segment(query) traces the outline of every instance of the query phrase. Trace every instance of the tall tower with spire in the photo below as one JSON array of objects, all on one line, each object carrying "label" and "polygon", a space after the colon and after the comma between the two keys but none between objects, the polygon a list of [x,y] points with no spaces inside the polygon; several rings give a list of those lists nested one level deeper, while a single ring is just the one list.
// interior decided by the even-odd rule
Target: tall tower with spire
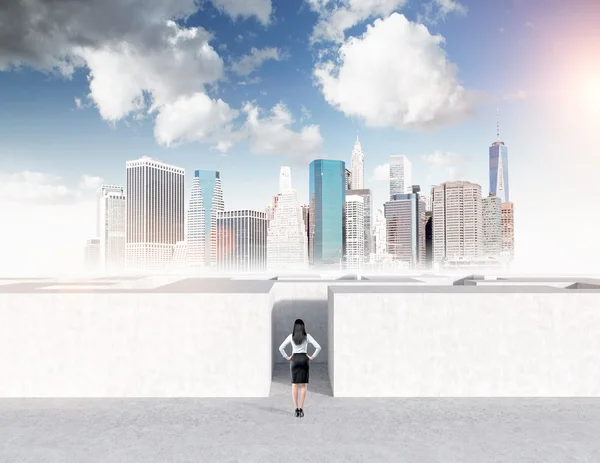
[{"label": "tall tower with spire", "polygon": [[351,177],[351,189],[357,190],[358,189],[364,189],[364,156],[359,139],[357,134],[356,141],[352,152],[351,169],[352,174]]},{"label": "tall tower with spire", "polygon": [[501,199],[502,203],[510,202],[509,189],[508,160],[508,150],[504,143],[500,139],[500,134],[499,111],[497,113],[497,140],[489,147],[489,193]]}]

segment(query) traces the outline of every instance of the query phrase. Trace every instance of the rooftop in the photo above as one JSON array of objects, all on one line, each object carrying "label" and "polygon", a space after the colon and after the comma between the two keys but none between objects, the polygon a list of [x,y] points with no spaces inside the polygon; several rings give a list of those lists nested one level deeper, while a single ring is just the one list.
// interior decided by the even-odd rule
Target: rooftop
[{"label": "rooftop", "polygon": [[0,278],[0,294],[7,293],[168,293],[268,293],[274,284],[305,283],[317,283],[326,284],[338,292],[364,292],[367,287],[369,292],[393,293],[514,293],[546,293],[595,292],[600,291],[600,278],[581,276],[500,276],[485,277],[478,275],[459,276],[455,275],[359,275],[351,273],[343,274],[318,274],[265,274],[232,276],[220,275],[203,276],[173,275],[145,276],[120,275],[97,277],[71,278]]}]

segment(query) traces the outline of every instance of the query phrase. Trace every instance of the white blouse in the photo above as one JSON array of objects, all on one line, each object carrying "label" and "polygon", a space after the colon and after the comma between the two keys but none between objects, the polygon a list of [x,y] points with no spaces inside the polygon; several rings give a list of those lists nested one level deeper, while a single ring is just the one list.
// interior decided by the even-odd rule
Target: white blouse
[{"label": "white blouse", "polygon": [[298,353],[307,353],[309,343],[315,347],[315,353],[311,356],[313,359],[317,356],[321,349],[321,347],[309,333],[303,343],[297,346],[292,340],[292,334],[290,334],[284,341],[279,348],[279,351],[285,359],[287,356],[285,349],[287,345],[291,344],[293,348],[292,355]]}]

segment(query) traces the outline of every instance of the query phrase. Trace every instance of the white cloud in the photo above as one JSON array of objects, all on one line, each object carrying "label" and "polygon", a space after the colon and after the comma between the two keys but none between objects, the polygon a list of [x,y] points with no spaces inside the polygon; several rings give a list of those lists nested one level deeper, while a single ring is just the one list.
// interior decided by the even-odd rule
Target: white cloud
[{"label": "white cloud", "polygon": [[[47,0],[33,0],[9,5],[0,3],[0,71],[16,65],[28,65],[45,70],[56,69],[69,77],[77,67],[86,67],[89,71],[89,102],[97,107],[103,119],[112,123],[131,117],[138,120],[148,115],[156,115],[155,133],[158,142],[167,145],[185,141],[210,140],[229,128],[218,126],[218,122],[229,123],[235,113],[225,102],[207,96],[206,87],[214,84],[224,76],[224,65],[222,59],[211,45],[212,35],[202,28],[180,26],[172,19],[188,17],[200,8],[195,0],[109,0],[87,4],[73,2],[48,4]],[[254,15],[266,25],[271,12],[271,0],[215,0],[215,4],[235,18]],[[76,108],[85,107],[78,97],[75,101]],[[200,102],[199,108],[189,107],[193,102]]]},{"label": "white cloud", "polygon": [[319,19],[313,31],[311,38],[311,42],[329,41],[342,43],[345,38],[345,31],[366,20],[372,18],[388,16],[393,12],[402,7],[406,4],[406,0],[306,0],[311,8],[319,14]]},{"label": "white cloud", "polygon": [[272,5],[271,0],[212,0],[212,3],[218,8],[224,11],[234,19],[241,18],[256,17],[264,26],[269,24],[272,11]]},{"label": "white cloud", "polygon": [[96,191],[102,186],[104,181],[101,177],[84,174],[81,179],[78,186],[80,190],[87,191]]},{"label": "white cloud", "polygon": [[17,204],[32,203],[43,205],[72,203],[83,200],[89,195],[90,191],[94,191],[102,185],[103,179],[96,176],[82,175],[75,189],[67,186],[62,177],[52,174],[28,171],[9,173],[0,173],[0,195],[5,203]]},{"label": "white cloud", "polygon": [[303,105],[301,105],[301,116],[300,121],[303,122],[310,119],[312,117],[312,113],[311,112],[308,108]]},{"label": "white cloud", "polygon": [[213,137],[218,137],[220,131],[225,129],[238,115],[238,111],[232,109],[222,100],[213,100],[203,93],[197,93],[190,96],[181,96],[177,100],[162,107],[156,119],[154,131],[155,138],[159,144],[167,146],[175,145],[186,142],[203,141],[211,141]]},{"label": "white cloud", "polygon": [[457,164],[463,162],[463,158],[457,154],[449,152],[436,151],[434,153],[422,156],[422,159],[431,167],[435,168],[448,166],[452,166]]},{"label": "white cloud", "polygon": [[292,127],[295,121],[289,109],[282,103],[275,105],[267,115],[263,115],[261,109],[251,103],[247,103],[243,108],[247,115],[247,120],[242,129],[243,133],[249,138],[251,149],[255,154],[282,155],[295,164],[306,164],[317,157],[323,157],[322,147],[323,139],[318,125],[310,125],[302,127],[299,132],[293,130]]},{"label": "white cloud", "polygon": [[287,55],[283,53],[279,49],[272,47],[262,49],[252,48],[249,54],[242,57],[231,65],[231,70],[235,73],[241,76],[247,76],[251,74],[261,67],[264,62],[268,60],[272,60],[279,61],[287,58]]},{"label": "white cloud", "polygon": [[152,112],[184,95],[189,95],[203,91],[205,85],[216,81],[223,76],[223,63],[217,52],[207,43],[211,37],[204,29],[194,28],[182,29],[170,20],[161,31],[163,36],[160,42],[152,50],[127,42],[107,45],[100,49],[78,48],[77,53],[84,58],[90,70],[90,97],[96,104],[103,118],[110,121],[119,120],[133,112],[147,110]]},{"label": "white cloud", "polygon": [[429,169],[427,178],[429,183],[436,183],[455,180],[465,180],[466,164],[467,158],[452,152],[444,152],[438,150],[433,153],[425,155],[421,157]]},{"label": "white cloud", "polygon": [[380,165],[376,166],[373,172],[373,174],[371,178],[372,181],[389,181],[390,175],[390,167],[389,163],[387,163]]},{"label": "white cloud", "polygon": [[521,100],[525,100],[527,98],[527,94],[526,92],[522,90],[518,90],[517,92],[511,93],[504,95],[503,99],[509,101]]},{"label": "white cloud", "polygon": [[474,97],[459,83],[457,66],[449,62],[442,47],[444,40],[440,35],[431,35],[426,26],[409,22],[403,15],[395,13],[383,20],[376,20],[361,37],[347,39],[339,49],[338,60],[318,64],[313,73],[327,102],[348,116],[361,118],[368,126],[420,130],[452,123],[470,113]]},{"label": "white cloud", "polygon": [[250,78],[243,81],[240,81],[236,84],[244,86],[251,85],[255,85],[261,82],[262,80],[260,77],[256,76],[251,78]]},{"label": "white cloud", "polygon": [[466,15],[468,10],[467,7],[455,0],[434,0],[424,5],[425,12],[423,15],[419,15],[418,20],[430,24],[435,24],[446,19],[449,14]]}]

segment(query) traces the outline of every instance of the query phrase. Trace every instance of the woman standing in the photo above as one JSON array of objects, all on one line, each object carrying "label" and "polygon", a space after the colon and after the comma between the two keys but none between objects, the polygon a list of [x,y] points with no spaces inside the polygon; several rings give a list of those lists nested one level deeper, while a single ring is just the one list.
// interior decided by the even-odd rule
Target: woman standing
[{"label": "woman standing", "polygon": [[[304,417],[303,408],[306,396],[307,388],[309,381],[309,361],[315,359],[322,348],[314,339],[311,335],[306,332],[304,322],[300,319],[296,319],[292,332],[281,345],[279,349],[282,355],[286,360],[291,361],[290,368],[292,387],[292,394],[296,417]],[[309,343],[315,347],[315,351],[312,356],[308,356],[307,352]],[[287,356],[285,349],[288,344],[292,344],[293,351],[291,356]],[[300,394],[300,405],[298,399]]]}]

